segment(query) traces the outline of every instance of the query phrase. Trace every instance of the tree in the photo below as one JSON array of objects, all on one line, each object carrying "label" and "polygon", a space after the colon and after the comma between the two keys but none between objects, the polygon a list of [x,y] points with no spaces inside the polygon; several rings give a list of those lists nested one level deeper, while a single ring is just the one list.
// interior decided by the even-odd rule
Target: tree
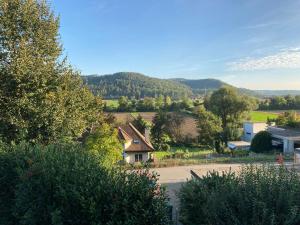
[{"label": "tree", "polygon": [[221,118],[223,131],[225,131],[223,135],[223,140],[226,144],[230,138],[228,130],[231,128],[239,127],[237,125],[241,123],[241,121],[246,115],[246,113],[250,111],[255,105],[253,101],[247,97],[238,95],[237,91],[230,87],[223,87],[213,93],[210,98],[206,99],[205,104],[206,108],[212,112],[216,115]]},{"label": "tree", "polygon": [[169,113],[169,118],[166,125],[167,129],[166,129],[173,143],[182,143],[184,140],[184,138],[182,134],[182,126],[184,122],[184,116],[180,113],[172,112],[174,113]]},{"label": "tree", "polygon": [[170,96],[166,96],[164,100],[165,101],[164,104],[166,109],[169,109],[170,108],[172,104],[172,100]]},{"label": "tree", "polygon": [[121,144],[118,138],[117,130],[113,128],[111,128],[108,124],[104,124],[100,127],[98,127],[90,134],[85,142],[85,146],[88,151],[95,155],[95,156],[99,161],[101,165],[108,168],[113,166],[115,164],[122,159],[122,151],[123,149]]},{"label": "tree", "polygon": [[251,143],[251,151],[253,151],[259,153],[264,152],[268,152],[272,150],[272,136],[269,132],[265,131],[261,131],[255,135]]},{"label": "tree", "polygon": [[79,74],[76,72],[67,64],[66,59],[61,60],[62,56],[62,46],[59,39],[59,20],[49,8],[46,1],[28,0],[1,0],[0,5],[0,115],[0,133],[3,139],[7,142],[18,142],[22,140],[47,143],[63,138],[72,139],[78,137],[88,126],[92,126],[99,119],[101,119],[102,105],[101,100],[95,98],[83,84]]},{"label": "tree", "polygon": [[119,107],[118,105],[118,110],[122,112],[127,111],[129,107],[129,102],[128,97],[124,96],[121,96],[118,101]]},{"label": "tree", "polygon": [[219,117],[208,111],[202,106],[200,106],[197,113],[197,122],[199,135],[198,137],[199,143],[215,148],[218,146],[218,142],[220,142],[220,137],[222,130],[221,121]]},{"label": "tree", "polygon": [[143,101],[144,105],[144,110],[151,111],[153,111],[155,108],[155,99],[150,97],[145,97]]},{"label": "tree", "polygon": [[140,131],[140,133],[144,134],[146,129],[150,128],[150,124],[140,115],[142,114],[138,114],[138,116],[134,118],[134,121],[133,119],[132,123],[134,126],[135,127]]},{"label": "tree", "polygon": [[155,149],[158,150],[167,150],[169,147],[168,143],[170,142],[170,138],[168,134],[168,128],[167,126],[169,122],[169,114],[163,111],[159,111],[154,117],[152,123],[153,125],[151,129],[151,139]]},{"label": "tree", "polygon": [[158,95],[160,96],[156,98],[155,103],[156,109],[163,109],[164,107],[164,96],[162,95]]},{"label": "tree", "polygon": [[275,119],[276,124],[280,126],[285,126],[289,127],[294,128],[300,127],[300,119],[297,113],[298,112],[292,111],[287,111],[289,112],[284,112],[284,113],[279,115],[277,119]]}]

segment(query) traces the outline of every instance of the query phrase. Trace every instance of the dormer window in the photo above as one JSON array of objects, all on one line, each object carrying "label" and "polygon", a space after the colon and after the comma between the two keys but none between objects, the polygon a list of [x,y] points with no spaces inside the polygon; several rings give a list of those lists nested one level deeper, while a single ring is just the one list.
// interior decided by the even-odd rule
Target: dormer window
[{"label": "dormer window", "polygon": [[135,144],[139,144],[141,142],[137,139],[134,139],[133,142]]}]

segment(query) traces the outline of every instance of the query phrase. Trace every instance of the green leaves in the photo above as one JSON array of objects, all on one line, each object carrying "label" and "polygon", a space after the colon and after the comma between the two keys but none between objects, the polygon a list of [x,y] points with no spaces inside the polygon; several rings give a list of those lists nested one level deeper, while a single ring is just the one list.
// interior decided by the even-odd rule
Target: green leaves
[{"label": "green leaves", "polygon": [[116,163],[122,160],[122,154],[123,148],[118,138],[117,130],[113,128],[112,128],[107,124],[103,124],[102,126],[97,128],[90,134],[85,142],[85,146],[86,150],[92,153],[102,166],[109,168],[113,167]]},{"label": "green leaves", "polygon": [[32,142],[40,142],[47,143],[61,139],[74,139],[81,135],[86,128],[93,125],[102,119],[102,103],[93,96],[83,85],[79,74],[66,64],[66,60],[61,60],[62,56],[62,47],[59,39],[59,20],[50,9],[46,1],[28,0],[2,0],[0,4],[0,97],[0,134],[6,142],[18,142],[25,140]]},{"label": "green leaves", "polygon": [[79,145],[69,144],[63,144],[46,146],[23,144],[14,147],[6,148],[0,152],[0,224],[13,225],[29,224],[34,225],[62,225],[89,225],[93,224],[102,225],[110,224],[115,225],[123,224],[132,225],[163,225],[168,224],[166,192],[158,185],[156,175],[144,170],[132,172],[122,171],[116,168],[109,170],[100,165],[97,157]]},{"label": "green leaves", "polygon": [[184,185],[179,194],[181,206],[181,220],[183,224],[200,225],[205,225],[209,224],[214,225],[273,225],[296,225],[300,223],[300,205],[299,201],[300,191],[300,179],[298,174],[294,171],[290,171],[283,167],[265,166],[248,166],[243,168],[241,172],[237,174],[231,172],[225,173],[212,172],[203,177],[198,180],[193,180]]},{"label": "green leaves", "polygon": [[254,99],[246,96],[240,96],[235,89],[228,87],[223,87],[213,93],[210,98],[206,99],[205,104],[206,108],[220,118],[222,123],[223,132],[222,136],[223,136],[222,141],[225,143],[230,140],[234,140],[238,138],[238,128],[243,120],[246,116],[248,112],[256,107],[256,103]]},{"label": "green leaves", "polygon": [[272,144],[272,136],[269,132],[265,131],[259,131],[254,137],[251,143],[251,151],[259,153],[266,152],[267,152],[271,151],[273,147]]},{"label": "green leaves", "polygon": [[199,108],[196,113],[199,132],[198,141],[202,144],[207,145],[211,147],[215,147],[215,143],[216,141],[220,141],[220,135],[222,131],[221,120],[221,119],[212,113],[208,111],[203,107],[199,107]]}]

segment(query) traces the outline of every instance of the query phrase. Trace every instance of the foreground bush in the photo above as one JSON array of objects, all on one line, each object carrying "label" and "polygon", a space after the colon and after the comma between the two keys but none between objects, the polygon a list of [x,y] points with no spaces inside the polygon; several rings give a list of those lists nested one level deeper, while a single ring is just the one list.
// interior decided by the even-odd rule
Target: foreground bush
[{"label": "foreground bush", "polygon": [[13,148],[6,148],[0,152],[0,224],[11,225],[25,224],[36,225],[81,225],[122,224],[127,225],[153,224],[160,225],[168,223],[166,200],[165,193],[156,182],[156,176],[145,171],[127,173],[117,170],[107,170],[99,166],[98,162],[89,154],[77,146],[69,145],[55,145],[47,147],[24,145]]},{"label": "foreground bush", "polygon": [[222,174],[214,172],[198,180],[192,180],[185,184],[182,188],[179,195],[181,204],[181,220],[184,225],[296,225],[300,224],[300,184],[299,177],[296,172],[286,170],[285,168],[265,167],[252,167],[245,167],[239,175],[231,172]]}]

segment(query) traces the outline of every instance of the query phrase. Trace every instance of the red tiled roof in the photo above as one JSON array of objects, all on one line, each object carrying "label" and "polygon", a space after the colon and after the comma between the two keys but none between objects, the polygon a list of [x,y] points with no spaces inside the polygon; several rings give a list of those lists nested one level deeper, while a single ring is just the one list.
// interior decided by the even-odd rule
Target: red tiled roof
[{"label": "red tiled roof", "polygon": [[149,141],[146,140],[145,136],[144,136],[130,123],[127,125],[125,125],[121,127],[119,127],[119,138],[124,141],[128,144],[125,150],[125,152],[147,152],[154,151],[154,149],[152,145]]}]

